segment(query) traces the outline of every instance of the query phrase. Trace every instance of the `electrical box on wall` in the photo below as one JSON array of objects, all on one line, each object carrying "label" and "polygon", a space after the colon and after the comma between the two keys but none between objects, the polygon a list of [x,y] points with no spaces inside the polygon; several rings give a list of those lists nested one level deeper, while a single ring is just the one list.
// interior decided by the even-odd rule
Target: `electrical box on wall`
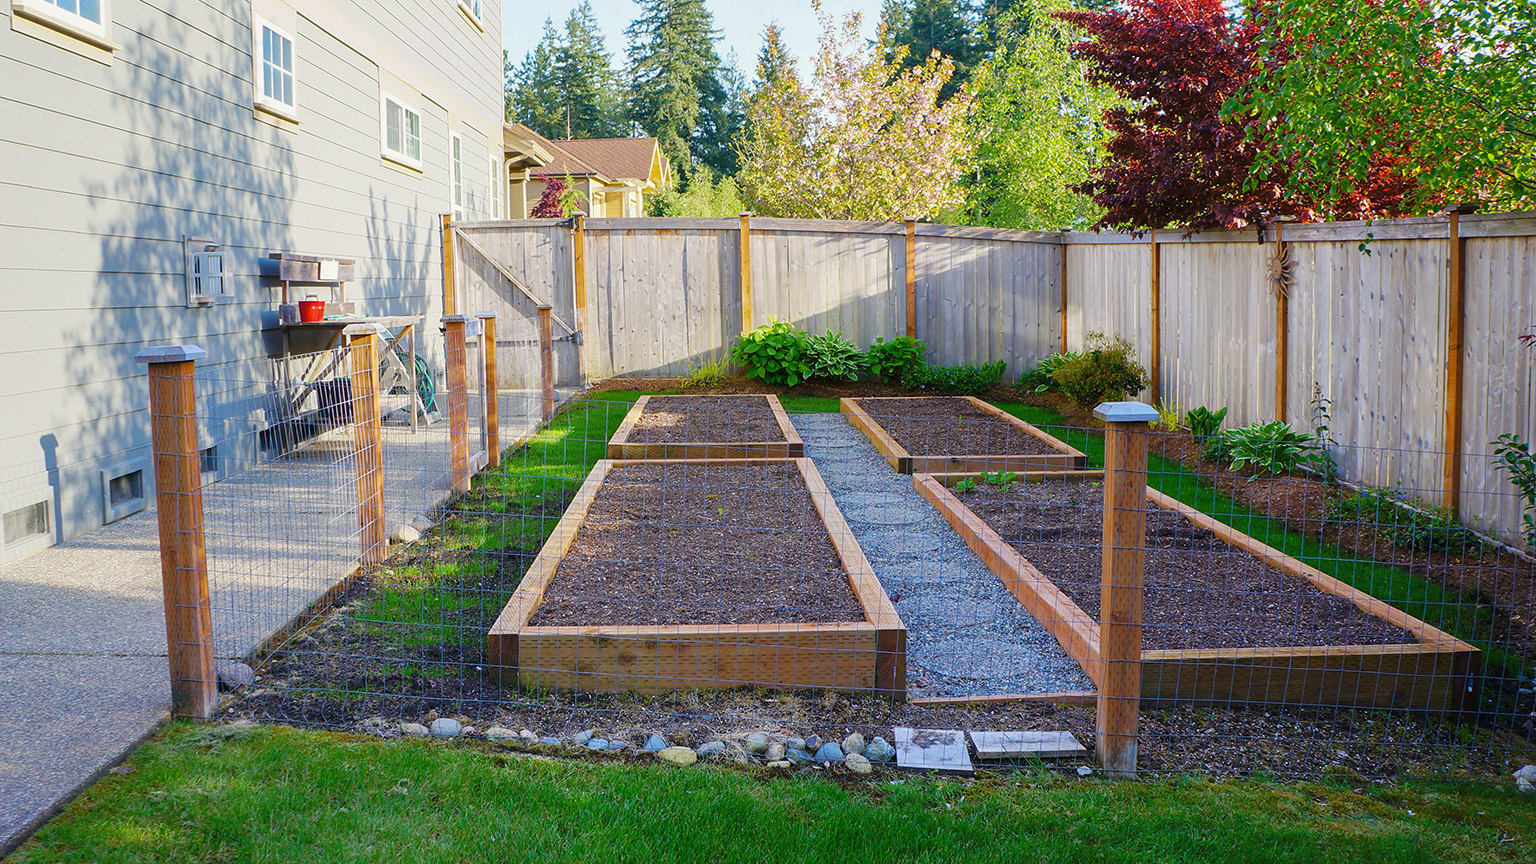
[{"label": "electrical box on wall", "polygon": [[233,296],[232,276],[229,272],[227,253],[210,240],[183,236],[186,260],[186,305],[191,308],[209,306]]}]

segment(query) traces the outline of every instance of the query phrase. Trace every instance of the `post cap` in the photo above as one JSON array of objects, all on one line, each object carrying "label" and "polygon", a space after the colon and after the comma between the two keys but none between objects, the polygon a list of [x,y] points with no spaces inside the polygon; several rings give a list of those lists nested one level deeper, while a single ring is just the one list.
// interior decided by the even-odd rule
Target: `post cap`
[{"label": "post cap", "polygon": [[482,319],[490,319],[499,317],[499,313],[495,311],[487,311],[477,312],[475,317]]},{"label": "post cap", "polygon": [[442,315],[441,321],[446,324],[451,323],[466,323],[470,320],[468,316],[457,314]]},{"label": "post cap", "polygon": [[201,360],[207,357],[207,352],[197,345],[180,345],[156,346],[143,349],[135,355],[135,361],[139,363],[151,364],[194,361]]},{"label": "post cap", "polygon": [[1095,417],[1107,423],[1123,423],[1152,422],[1158,420],[1160,416],[1159,412],[1152,407],[1138,401],[1103,402],[1092,411]]}]

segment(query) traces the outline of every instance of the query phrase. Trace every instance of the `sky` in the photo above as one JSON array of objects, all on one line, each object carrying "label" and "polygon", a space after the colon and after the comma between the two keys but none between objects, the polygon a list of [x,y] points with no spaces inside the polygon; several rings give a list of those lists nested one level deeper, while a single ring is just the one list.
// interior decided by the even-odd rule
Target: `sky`
[{"label": "sky", "polygon": [[[809,0],[707,0],[717,29],[723,32],[716,49],[724,60],[734,48],[738,66],[748,80],[752,78],[764,26],[776,20],[783,29],[788,47],[799,62],[802,76],[810,70],[809,59],[816,49],[820,27]],[[537,43],[542,33],[545,17],[552,18],[558,29],[580,0],[553,0],[537,6],[515,0],[505,0],[503,7],[503,43],[513,63],[519,63]],[[622,67],[627,46],[624,30],[637,15],[639,7],[634,0],[592,0],[593,10],[604,31],[607,50],[614,55],[615,67]],[[871,39],[882,3],[878,0],[822,0],[823,11],[839,19],[849,11],[864,12],[864,31]],[[525,12],[530,7],[537,8],[536,12]]]}]

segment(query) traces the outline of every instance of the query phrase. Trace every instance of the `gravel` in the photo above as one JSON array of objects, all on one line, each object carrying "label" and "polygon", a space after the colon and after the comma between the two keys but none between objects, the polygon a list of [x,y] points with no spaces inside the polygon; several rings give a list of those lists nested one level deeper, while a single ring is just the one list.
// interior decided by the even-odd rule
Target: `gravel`
[{"label": "gravel", "polygon": [[910,476],[898,474],[859,432],[840,414],[794,414],[790,418],[837,503],[845,513],[871,514],[883,508],[903,515],[914,510],[921,518],[898,527],[850,517],[849,526],[908,628],[907,688],[912,697],[947,697],[1093,690],[1092,684],[1051,635],[1017,601],[941,517],[915,490]]}]

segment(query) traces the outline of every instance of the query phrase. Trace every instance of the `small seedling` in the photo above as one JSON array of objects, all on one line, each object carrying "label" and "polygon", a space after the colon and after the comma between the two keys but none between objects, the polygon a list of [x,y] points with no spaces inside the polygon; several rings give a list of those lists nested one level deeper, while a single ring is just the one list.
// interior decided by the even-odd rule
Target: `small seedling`
[{"label": "small seedling", "polygon": [[990,485],[998,486],[1002,491],[1006,491],[1016,484],[1018,475],[1014,472],[998,470],[1000,471],[983,474],[983,479]]},{"label": "small seedling", "polygon": [[959,492],[969,492],[973,491],[977,488],[977,484],[975,480],[970,478],[966,478],[955,483],[954,489]]}]

